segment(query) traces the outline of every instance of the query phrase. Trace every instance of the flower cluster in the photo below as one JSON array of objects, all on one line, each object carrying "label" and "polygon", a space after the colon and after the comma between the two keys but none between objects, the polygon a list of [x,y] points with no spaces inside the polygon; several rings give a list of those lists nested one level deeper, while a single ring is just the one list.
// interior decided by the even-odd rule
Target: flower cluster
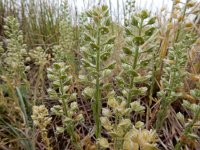
[{"label": "flower cluster", "polygon": [[31,115],[34,125],[40,129],[43,142],[45,143],[47,150],[52,150],[52,148],[51,148],[49,139],[47,135],[47,126],[50,124],[51,120],[51,116],[50,118],[48,112],[47,107],[46,109],[44,105],[39,105],[41,106],[33,106],[33,112],[32,117]]}]

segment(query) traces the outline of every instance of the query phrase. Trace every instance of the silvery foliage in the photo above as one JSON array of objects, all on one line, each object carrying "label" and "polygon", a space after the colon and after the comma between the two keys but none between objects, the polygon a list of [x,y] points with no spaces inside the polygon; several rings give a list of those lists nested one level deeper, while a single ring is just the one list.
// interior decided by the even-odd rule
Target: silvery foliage
[{"label": "silvery foliage", "polygon": [[6,25],[4,26],[6,38],[7,38],[7,50],[5,54],[4,55],[4,61],[7,67],[6,67],[8,72],[17,73],[22,74],[25,70],[24,60],[26,55],[27,55],[27,50],[26,46],[23,42],[23,35],[21,30],[18,29],[20,29],[20,25],[18,21],[13,17],[10,16],[5,19],[6,23]]},{"label": "silvery foliage", "polygon": [[51,112],[55,115],[60,116],[62,119],[63,126],[56,129],[58,129],[57,132],[59,133],[69,129],[74,128],[75,125],[84,119],[82,114],[79,112],[78,111],[78,104],[76,101],[76,93],[72,92],[71,91],[71,85],[73,82],[73,78],[70,74],[70,67],[65,64],[65,63],[60,62],[58,63],[54,63],[51,68],[49,68],[47,69],[48,77],[49,79],[52,83],[49,89],[48,88],[48,93],[52,99],[58,100],[60,104],[58,105],[56,105],[51,108]]},{"label": "silvery foliage", "polygon": [[161,99],[161,110],[158,114],[157,127],[158,129],[162,124],[167,115],[168,108],[171,104],[171,103],[175,101],[184,95],[180,92],[175,92],[180,88],[184,87],[184,79],[189,75],[187,71],[185,69],[187,61],[187,52],[191,47],[191,46],[194,42],[195,37],[191,37],[191,33],[186,33],[183,37],[179,42],[175,43],[174,44],[173,46],[169,48],[168,52],[168,56],[169,57],[164,60],[164,68],[163,70],[164,72],[162,76],[161,81],[163,88],[162,90],[157,93],[158,97],[162,98]]},{"label": "silvery foliage", "polygon": [[[121,92],[125,99],[127,99],[127,103],[129,106],[132,101],[132,98],[135,97],[135,98],[142,95],[146,95],[147,90],[147,86],[139,87],[139,89],[136,85],[143,83],[143,85],[150,85],[150,80],[152,76],[152,68],[150,64],[152,63],[153,57],[153,51],[156,46],[148,43],[148,39],[150,39],[153,34],[155,29],[154,24],[156,20],[156,18],[154,17],[150,17],[150,14],[146,11],[144,10],[139,13],[132,16],[130,21],[130,25],[127,27],[125,27],[126,36],[125,41],[126,42],[124,47],[123,48],[123,54],[121,55],[122,67],[123,68],[116,80],[122,92]],[[142,71],[144,68],[147,70],[146,72]],[[141,46],[145,45],[143,44],[146,44],[145,48]]]}]

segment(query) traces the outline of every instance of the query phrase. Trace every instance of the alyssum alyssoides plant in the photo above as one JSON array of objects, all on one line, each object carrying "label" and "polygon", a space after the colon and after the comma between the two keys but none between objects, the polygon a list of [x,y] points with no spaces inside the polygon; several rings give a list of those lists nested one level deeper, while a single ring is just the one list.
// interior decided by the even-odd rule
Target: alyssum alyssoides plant
[{"label": "alyssum alyssoides plant", "polygon": [[24,64],[25,60],[25,56],[27,55],[26,45],[23,42],[23,38],[22,31],[18,29],[20,29],[20,25],[18,21],[14,17],[10,16],[5,19],[6,23],[6,24],[4,27],[5,37],[6,35],[7,41],[7,52],[3,54],[4,65],[3,65],[6,72],[8,73],[7,76],[8,77],[12,79],[15,85],[16,86],[20,84],[21,80],[22,80],[27,77],[25,75],[25,70],[26,68]]},{"label": "alyssum alyssoides plant", "polygon": [[[143,11],[136,16],[132,16],[131,25],[125,29],[127,33],[126,46],[123,48],[124,54],[122,57],[123,70],[117,78],[119,85],[122,90],[122,96],[115,96],[118,95],[114,92],[110,92],[107,96],[108,100],[108,108],[103,108],[102,111],[103,116],[101,119],[102,126],[106,129],[108,133],[111,138],[111,143],[105,138],[100,138],[98,142],[103,148],[120,149],[142,149],[149,148],[156,149],[155,140],[152,140],[154,144],[148,144],[145,142],[147,145],[137,142],[137,140],[133,141],[131,139],[132,136],[139,136],[136,135],[145,132],[147,135],[146,131],[151,132],[142,128],[143,124],[140,120],[133,127],[131,121],[128,117],[133,111],[138,114],[144,113],[145,107],[141,105],[139,101],[132,102],[132,98],[137,96],[144,95],[147,89],[146,87],[138,88],[135,84],[147,82],[151,75],[143,76],[138,72],[142,69],[150,62],[151,56],[146,59],[142,59],[139,61],[140,56],[143,54],[149,54],[151,51],[151,49],[140,49],[140,46],[144,44],[146,39],[147,40],[150,38],[155,28],[150,26],[155,23],[155,17],[149,17],[149,14],[145,11]],[[146,141],[141,135],[138,141]],[[154,131],[152,131],[153,137],[157,137]]]},{"label": "alyssum alyssoides plant", "polygon": [[101,92],[104,88],[104,90],[110,86],[104,82],[106,78],[111,72],[114,67],[115,63],[116,62],[112,62],[107,65],[106,66],[106,62],[111,54],[112,50],[112,44],[114,43],[115,37],[114,37],[109,34],[110,32],[110,28],[111,22],[109,14],[109,11],[107,6],[104,5],[99,7],[95,7],[91,10],[87,12],[87,16],[91,19],[91,23],[86,25],[85,26],[86,32],[84,33],[84,37],[85,41],[87,41],[86,45],[82,48],[82,55],[83,53],[82,64],[85,69],[86,69],[87,73],[87,77],[82,75],[81,77],[86,81],[86,79],[88,83],[88,87],[85,88],[84,93],[85,95],[89,95],[92,100],[92,107],[95,123],[95,134],[98,139],[101,135],[101,125],[100,118],[102,103]]},{"label": "alyssum alyssoides plant", "polygon": [[184,85],[183,79],[185,78],[188,72],[185,69],[188,51],[192,48],[192,46],[197,38],[197,37],[190,29],[192,23],[185,22],[184,20],[188,19],[190,13],[187,12],[195,6],[195,2],[193,2],[189,0],[187,0],[186,3],[182,3],[184,4],[182,11],[180,5],[180,1],[174,1],[174,10],[172,18],[174,23],[174,24],[170,23],[167,27],[171,28],[177,24],[177,28],[174,29],[173,34],[174,38],[172,38],[170,47],[169,47],[166,59],[162,60],[164,62],[163,73],[161,81],[162,85],[161,88],[162,88],[160,92],[158,92],[158,96],[160,97],[161,105],[161,109],[159,113],[158,114],[158,118],[156,124],[156,129],[159,129],[167,115],[168,110],[172,102],[174,102],[178,98],[182,96],[183,96],[182,93],[177,92],[176,93],[177,89],[181,89]]},{"label": "alyssum alyssoides plant", "polygon": [[61,61],[65,62],[67,61],[70,65],[74,65],[71,63],[75,63],[73,61],[74,58],[72,50],[74,42],[73,36],[74,38],[73,31],[72,20],[71,15],[70,15],[67,1],[63,3],[61,9],[62,14],[59,19],[59,41],[58,45],[55,45],[53,49],[53,56],[54,61],[59,62],[57,61],[61,62]]},{"label": "alyssum alyssoides plant", "polygon": [[51,121],[51,117],[48,117],[49,115],[47,107],[46,109],[44,105],[39,105],[41,106],[33,106],[33,113],[31,117],[32,117],[33,123],[36,127],[38,127],[41,132],[41,136],[43,141],[45,145],[47,150],[52,150],[52,146],[51,148],[50,143],[48,136],[46,135],[48,134],[47,131],[47,125],[49,125]]},{"label": "alyssum alyssoides plant", "polygon": [[75,128],[77,124],[84,120],[83,115],[79,112],[78,111],[78,105],[76,101],[76,93],[73,92],[73,90],[70,85],[72,85],[73,79],[72,75],[70,75],[70,71],[71,71],[69,66],[62,62],[58,62],[60,63],[54,63],[51,68],[48,68],[47,73],[48,73],[48,77],[52,82],[51,86],[48,90],[48,93],[52,99],[56,99],[59,100],[60,104],[56,105],[51,108],[51,112],[55,115],[60,116],[62,120],[62,126],[57,126],[56,129],[58,134],[67,131],[68,135],[71,137],[71,141],[73,145],[76,150],[82,150],[81,145],[79,140],[79,135],[76,133]]},{"label": "alyssum alyssoides plant", "polygon": [[[2,91],[2,97],[1,95],[0,101],[3,101],[4,104],[6,104],[5,109],[1,115],[1,122],[2,124],[5,116],[6,120],[5,124],[7,129],[5,130],[6,132],[2,131],[2,133],[6,133],[5,135],[10,138],[17,138],[21,140],[16,141],[25,149],[33,149],[33,141],[29,137],[33,136],[30,119],[30,109],[29,111],[30,103],[23,97],[27,97],[26,93],[29,88],[28,83],[25,72],[28,69],[25,65],[25,61],[27,54],[27,48],[23,41],[23,35],[20,29],[20,25],[17,19],[9,15],[5,20],[6,23],[4,27],[4,33],[6,41],[5,46],[2,50],[2,54],[0,59],[2,66],[1,74],[0,81],[2,78],[4,82],[0,83],[0,91]],[[6,108],[12,108],[12,110]],[[13,145],[10,142],[9,145]],[[5,97],[4,95],[3,93],[5,93]]]},{"label": "alyssum alyssoides plant", "polygon": [[[33,96],[34,102],[34,105],[38,99],[37,96],[38,95],[42,94],[45,92],[39,87],[44,87],[45,82],[44,82],[46,74],[44,70],[46,70],[46,67],[49,63],[50,55],[46,53],[46,49],[45,51],[42,47],[37,47],[28,51],[28,57],[26,57],[26,62],[27,64],[33,62],[36,67],[37,65],[38,71],[36,71],[34,76],[37,78],[34,80],[29,80],[32,81],[31,83],[30,81],[31,88],[34,84]],[[28,71],[35,67],[27,66],[26,69]],[[30,72],[32,72],[31,70]]]},{"label": "alyssum alyssoides plant", "polygon": [[165,60],[164,58],[164,63],[163,74],[161,78],[161,89],[157,94],[160,99],[160,105],[161,108],[157,116],[156,126],[156,130],[158,130],[162,125],[164,121],[167,116],[171,104],[179,98],[183,96],[183,93],[178,91],[183,87],[184,87],[184,80],[183,80],[188,74],[188,73],[185,69],[185,68],[187,61],[187,51],[192,47],[190,47],[194,42],[195,36],[190,36],[190,32],[184,35],[180,42],[174,43],[174,45],[168,49],[168,56]]},{"label": "alyssum alyssoides plant", "polygon": [[[20,111],[19,115],[24,115],[22,118],[24,119],[24,123],[28,126],[28,116],[25,115],[26,109],[22,105],[23,101],[25,101],[20,98],[21,93],[20,91],[23,87],[24,91],[23,96],[24,96],[28,87],[25,71],[27,69],[24,63],[25,63],[25,59],[27,55],[26,45],[23,42],[23,35],[21,30],[20,29],[20,25],[18,21],[18,20],[11,16],[5,18],[6,23],[4,27],[4,31],[6,40],[7,41],[6,52],[4,48],[0,48],[2,51],[2,55],[0,55],[1,59],[1,65],[0,71],[2,71],[2,73],[0,77],[0,81],[2,78],[5,82],[1,84],[0,88],[6,93],[8,93],[9,97],[9,102],[12,102],[12,106],[13,105],[17,106],[15,107],[18,113]],[[12,113],[12,110],[8,112]],[[19,99],[17,96],[18,93]],[[18,120],[19,122],[19,118],[17,118]]]},{"label": "alyssum alyssoides plant", "polygon": [[[121,58],[122,63],[122,67],[123,69],[119,76],[116,79],[118,83],[124,97],[127,101],[127,106],[129,107],[132,101],[132,99],[145,94],[147,90],[147,87],[137,87],[136,85],[141,83],[145,83],[147,84],[152,75],[150,74],[152,74],[150,69],[148,70],[147,66],[151,61],[153,57],[151,54],[152,48],[145,49],[140,47],[153,35],[155,29],[156,28],[152,26],[155,22],[156,18],[154,17],[150,17],[150,16],[147,11],[144,10],[139,13],[131,17],[130,24],[130,25],[125,28],[126,33],[126,37],[125,39],[126,43],[124,47],[123,46],[123,51],[124,53]],[[144,76],[140,71],[145,69],[146,67],[149,72],[145,72],[145,74],[143,70]],[[142,58],[142,56],[145,56],[146,58]]]}]

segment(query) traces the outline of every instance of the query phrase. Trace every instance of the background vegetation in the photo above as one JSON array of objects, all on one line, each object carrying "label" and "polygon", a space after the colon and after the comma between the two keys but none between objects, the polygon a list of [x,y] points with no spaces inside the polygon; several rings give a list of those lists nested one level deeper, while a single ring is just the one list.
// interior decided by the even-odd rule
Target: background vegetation
[{"label": "background vegetation", "polygon": [[[33,150],[37,149],[58,150],[70,149],[83,150],[109,149],[114,150],[175,150],[196,150],[200,149],[200,72],[200,15],[200,3],[192,0],[184,2],[174,0],[171,13],[163,7],[157,16],[149,11],[136,9],[134,0],[126,0],[123,6],[123,12],[119,11],[121,6],[117,5],[117,10],[114,15],[111,5],[108,7],[105,2],[101,2],[97,5],[80,13],[76,8],[71,8],[68,1],[29,0],[0,0],[0,149],[7,150]],[[112,4],[109,0],[107,4]],[[119,16],[123,16],[121,20]]]}]

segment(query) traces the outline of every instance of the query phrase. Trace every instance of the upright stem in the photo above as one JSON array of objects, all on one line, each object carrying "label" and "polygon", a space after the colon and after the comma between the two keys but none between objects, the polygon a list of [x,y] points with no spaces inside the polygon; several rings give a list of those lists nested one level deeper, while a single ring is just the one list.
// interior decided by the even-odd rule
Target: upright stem
[{"label": "upright stem", "polygon": [[[164,96],[161,100],[161,109],[159,113],[158,114],[160,117],[159,116],[156,122],[156,131],[158,131],[164,122],[167,115],[168,109],[169,111],[169,106],[170,106],[173,100],[172,93],[172,91],[175,91],[175,83],[174,81],[176,77],[176,72],[178,71],[173,71],[170,79],[170,83],[168,83],[172,86],[170,86],[170,90],[167,91],[168,95],[167,94],[165,98]],[[175,68],[178,68],[177,64],[178,62],[178,55],[176,52],[175,58],[175,63],[176,61]],[[174,49],[176,51],[175,46]]]},{"label": "upright stem", "polygon": [[[96,91],[95,96],[94,113],[96,126],[96,130],[95,132],[96,138],[99,138],[101,133],[101,125],[100,121],[101,105],[101,99],[100,84],[100,47],[97,51],[96,56],[96,69],[97,73],[96,82]],[[100,46],[100,29],[98,29],[97,40],[98,38],[97,45]]]},{"label": "upright stem", "polygon": [[[134,85],[134,76],[131,76],[130,87],[129,85],[128,99],[128,107],[130,105],[132,97],[132,93],[131,92]],[[132,69],[135,70],[137,66],[137,63],[139,55],[139,46],[136,46],[135,54],[134,59],[133,66],[132,64]],[[139,27],[139,34],[137,35],[141,36],[142,29],[143,25],[143,21],[142,19]]]},{"label": "upright stem", "polygon": [[[128,99],[128,107],[130,105],[132,97],[132,95],[131,91],[134,85],[134,77],[131,77],[131,80],[129,88]],[[137,65],[137,63],[139,52],[139,48],[137,45],[135,53],[134,62],[132,68],[134,71]]]},{"label": "upright stem", "polygon": [[[68,116],[67,111],[67,106],[65,101],[63,97],[64,93],[63,86],[63,82],[61,78],[60,81],[60,90],[62,103],[65,115]],[[61,77],[61,72],[60,75]]]},{"label": "upright stem", "polygon": [[[67,130],[67,131],[71,138],[73,145],[76,150],[82,150],[82,149],[79,143],[78,143],[76,135],[74,131],[74,127],[71,125],[70,125]],[[63,99],[64,92],[63,85],[64,87],[62,79],[60,79],[60,83],[61,87],[60,85],[61,98],[63,107],[64,113],[67,118],[68,115],[67,110],[68,108],[64,98]],[[61,72],[60,75],[61,77]]]}]

